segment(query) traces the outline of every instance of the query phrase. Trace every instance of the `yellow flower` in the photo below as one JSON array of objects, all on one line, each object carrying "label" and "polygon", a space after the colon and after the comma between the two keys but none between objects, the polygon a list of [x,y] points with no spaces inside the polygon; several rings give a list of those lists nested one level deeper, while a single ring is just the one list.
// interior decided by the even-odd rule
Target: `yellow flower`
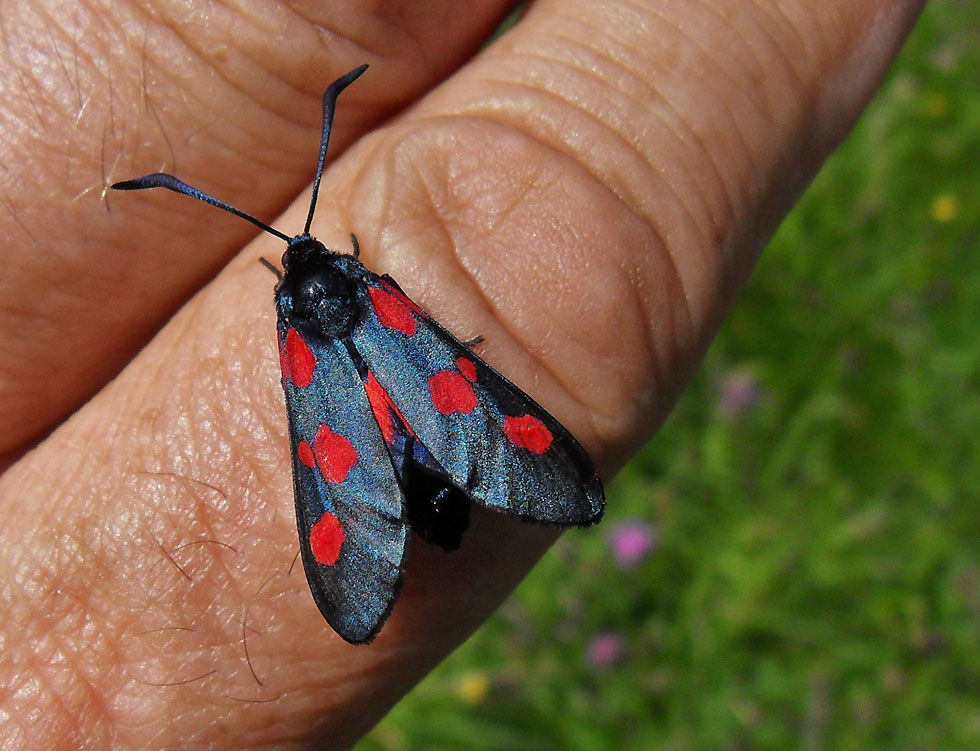
[{"label": "yellow flower", "polygon": [[930,215],[934,221],[942,223],[947,223],[957,218],[959,213],[959,200],[953,193],[944,193],[935,197],[932,202],[929,209]]},{"label": "yellow flower", "polygon": [[462,675],[459,679],[457,689],[462,700],[467,704],[474,705],[481,703],[487,696],[489,692],[489,680],[485,673],[474,671]]}]

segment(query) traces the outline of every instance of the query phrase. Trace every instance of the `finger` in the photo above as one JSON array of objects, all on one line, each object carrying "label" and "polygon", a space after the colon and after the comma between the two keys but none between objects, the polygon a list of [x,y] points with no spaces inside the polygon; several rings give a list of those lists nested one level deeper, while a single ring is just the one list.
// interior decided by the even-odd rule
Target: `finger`
[{"label": "finger", "polygon": [[[920,4],[884,5],[841,2],[839,35],[804,55],[786,40],[794,34],[820,35],[825,18],[804,9],[779,11],[771,20],[766,4],[735,13],[733,30],[724,2],[698,11],[681,2],[649,15],[613,2],[582,16],[579,4],[540,3],[513,32],[419,104],[412,119],[371,150],[352,185],[340,183],[333,201],[345,201],[346,216],[370,253],[377,248],[376,265],[401,278],[419,274],[426,303],[435,313],[488,336],[484,351],[516,363],[509,373],[562,401],[552,408],[575,416],[572,430],[615,454],[643,442],[665,416],[766,241],[831,149],[841,140],[873,92]],[[696,54],[676,28],[678,23],[709,39],[710,48]],[[667,62],[675,55],[691,56],[691,64],[680,68]],[[584,42],[593,26],[604,31],[595,42]],[[424,207],[426,234],[420,233],[419,207]],[[371,200],[383,183],[387,201]],[[460,306],[459,300],[482,300],[482,306]],[[888,33],[863,36],[872,26]]]},{"label": "finger", "polygon": [[5,426],[0,455],[11,452],[62,418],[114,374],[139,346],[254,233],[248,226],[218,219],[201,207],[159,200],[125,201],[104,191],[110,182],[156,171],[177,171],[189,182],[202,184],[261,218],[272,219],[309,180],[319,131],[316,103],[328,81],[365,61],[377,67],[371,79],[347,95],[331,148],[338,154],[359,131],[401,107],[444,76],[481,43],[510,4],[501,0],[484,0],[461,7],[442,0],[421,3],[265,4],[197,7],[115,5],[111,12],[82,3],[66,14],[59,4],[5,4],[0,17],[0,81],[4,91],[3,154],[0,158],[0,236],[5,238],[0,279],[0,423]]},{"label": "finger", "polygon": [[[609,468],[643,434],[694,362],[785,201],[854,118],[912,21],[915,5],[877,2],[821,4],[821,33],[815,35],[808,3],[746,6],[541,3],[515,31],[411,114],[349,150],[328,177],[318,233],[337,248],[339,227],[357,230],[374,268],[390,272],[455,331],[487,335],[488,357],[566,423]],[[375,645],[352,648],[328,633],[303,588],[286,572],[295,547],[289,509],[288,459],[277,381],[267,276],[247,257],[274,247],[263,239],[193,300],[112,385],[2,479],[6,581],[12,582],[9,631],[22,637],[4,654],[8,663],[31,668],[0,677],[41,680],[43,713],[18,705],[30,738],[51,747],[78,722],[65,695],[84,691],[114,698],[112,716],[83,714],[82,720],[133,745],[180,743],[188,737],[231,747],[318,739],[342,748],[377,720],[398,697],[479,623],[548,541],[541,530],[483,514],[452,557],[415,543],[403,596]],[[178,628],[161,643],[146,643],[148,631]],[[281,219],[292,227],[306,209],[298,205]],[[812,125],[814,109],[834,123]],[[798,152],[806,155],[794,170],[786,164]],[[560,57],[558,48],[575,48],[571,61]],[[489,75],[503,66],[510,78]]]}]

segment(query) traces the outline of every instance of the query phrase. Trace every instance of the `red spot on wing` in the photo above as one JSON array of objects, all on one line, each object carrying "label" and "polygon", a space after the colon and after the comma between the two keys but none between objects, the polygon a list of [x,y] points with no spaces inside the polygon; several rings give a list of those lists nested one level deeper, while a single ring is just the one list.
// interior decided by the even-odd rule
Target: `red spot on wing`
[{"label": "red spot on wing", "polygon": [[471,382],[475,382],[477,378],[477,373],[475,364],[470,359],[463,357],[461,357],[456,360],[457,367],[464,377]]},{"label": "red spot on wing", "polygon": [[433,404],[438,412],[444,415],[459,413],[467,414],[473,411],[477,404],[477,398],[469,381],[464,378],[459,372],[446,370],[438,372],[428,379],[428,383]]},{"label": "red spot on wing", "polygon": [[[369,287],[369,291],[376,314],[381,324],[385,327],[400,331],[407,336],[413,336],[418,326],[412,311],[414,306],[405,296],[393,291],[388,291],[375,287]],[[387,290],[393,290],[389,286]]]},{"label": "red spot on wing", "polygon": [[552,446],[553,436],[549,429],[537,418],[531,415],[524,415],[519,417],[508,416],[505,418],[504,431],[511,443],[520,448],[524,448],[536,454],[543,454]]},{"label": "red spot on wing", "polygon": [[388,395],[377,381],[373,374],[369,370],[367,378],[364,384],[366,393],[377,423],[386,442],[390,443],[393,437],[394,431],[393,418],[390,409]]},{"label": "red spot on wing", "polygon": [[317,463],[325,480],[331,483],[339,483],[345,480],[350,470],[357,462],[357,452],[347,438],[333,432],[326,424],[321,424],[314,441],[313,449]]},{"label": "red spot on wing", "polygon": [[410,435],[414,434],[384,388],[376,379],[373,372],[369,371],[364,386],[376,420],[386,443],[391,443],[395,433],[395,419],[399,422],[405,431]]},{"label": "red spot on wing", "polygon": [[281,377],[284,382],[288,380],[285,343],[282,337],[278,335],[278,346],[280,358]]},{"label": "red spot on wing", "polygon": [[315,466],[315,458],[313,450],[307,441],[303,440],[298,444],[297,453],[299,460],[306,466],[311,468]]},{"label": "red spot on wing", "polygon": [[314,557],[317,562],[324,565],[333,566],[339,558],[340,550],[345,538],[345,533],[340,521],[332,514],[327,511],[311,529],[309,535],[309,544]]},{"label": "red spot on wing", "polygon": [[383,277],[380,282],[384,287],[387,290],[420,316],[427,318],[429,317],[418,305],[404,294],[401,290]]},{"label": "red spot on wing", "polygon": [[287,333],[284,346],[281,350],[281,366],[284,379],[291,380],[296,387],[305,388],[311,384],[316,363],[315,357],[312,351],[295,328],[290,327]]}]

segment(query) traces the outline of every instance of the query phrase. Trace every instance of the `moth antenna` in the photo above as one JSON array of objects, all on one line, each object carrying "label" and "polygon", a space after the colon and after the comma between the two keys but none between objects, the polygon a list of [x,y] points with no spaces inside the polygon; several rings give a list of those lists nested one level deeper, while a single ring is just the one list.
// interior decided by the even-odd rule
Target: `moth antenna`
[{"label": "moth antenna", "polygon": [[264,231],[282,239],[288,244],[292,238],[250,215],[199,190],[190,186],[173,176],[165,173],[154,173],[130,180],[114,183],[111,188],[117,190],[138,190],[154,188],[165,188],[178,193],[189,196],[243,218]]},{"label": "moth antenna", "polygon": [[353,252],[353,256],[356,260],[360,254],[360,250],[359,243],[355,234],[351,232],[350,237],[352,244]]},{"label": "moth antenna", "polygon": [[327,151],[336,102],[338,95],[367,69],[369,65],[365,64],[356,68],[338,79],[328,86],[323,95],[322,106],[323,116],[321,142],[316,171],[312,189],[311,201],[308,215],[303,234],[309,234],[312,222]]}]

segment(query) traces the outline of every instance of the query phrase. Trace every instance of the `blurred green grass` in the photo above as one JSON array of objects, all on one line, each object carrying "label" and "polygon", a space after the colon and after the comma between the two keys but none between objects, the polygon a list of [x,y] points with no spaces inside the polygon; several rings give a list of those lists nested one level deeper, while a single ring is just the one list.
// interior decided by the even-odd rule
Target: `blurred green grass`
[{"label": "blurred green grass", "polygon": [[[608,519],[596,530],[566,534],[495,618],[417,688],[358,747],[359,751],[670,749],[980,749],[980,199],[980,3],[948,0],[930,4],[883,88],[846,144],[835,154],[779,231],[685,396],[664,428],[611,485]],[[660,546],[630,571],[617,566],[608,539],[618,521],[640,519],[656,523]],[[590,651],[601,634],[613,635],[622,655],[601,664]]]}]

